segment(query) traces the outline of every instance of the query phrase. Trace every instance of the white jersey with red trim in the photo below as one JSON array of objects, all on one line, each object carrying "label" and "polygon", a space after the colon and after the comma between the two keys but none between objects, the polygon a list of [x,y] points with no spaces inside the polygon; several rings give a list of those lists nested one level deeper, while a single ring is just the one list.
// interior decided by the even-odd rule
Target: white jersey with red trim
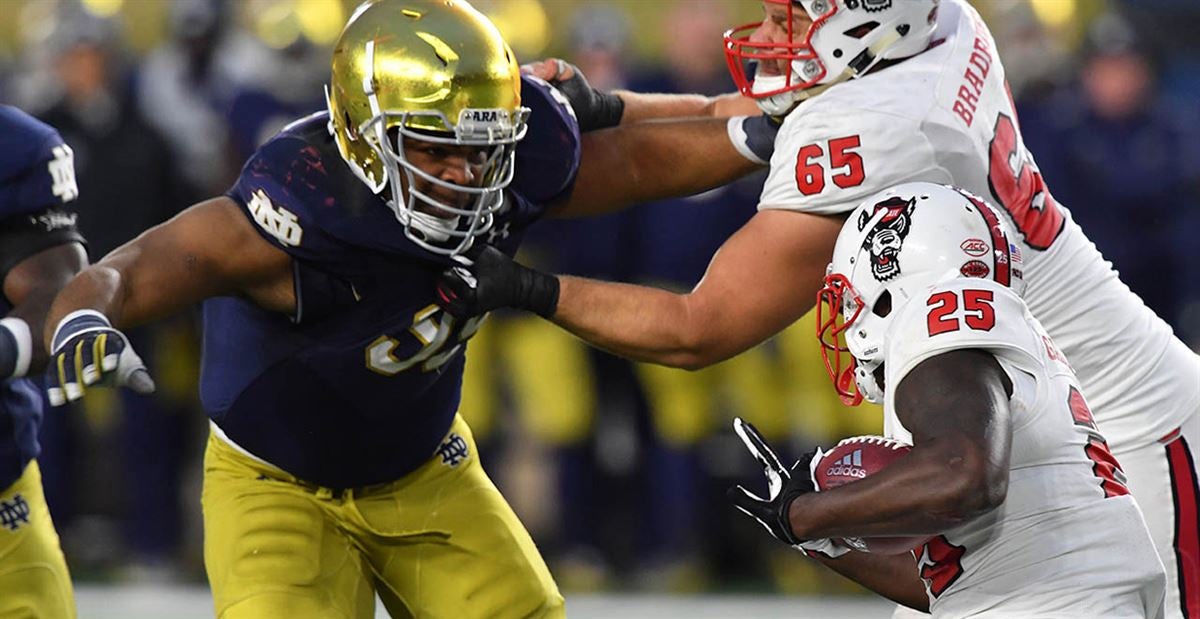
[{"label": "white jersey with red trim", "polygon": [[922,361],[956,349],[981,349],[993,353],[1014,384],[1009,413],[1012,431],[1007,498],[999,508],[931,540],[917,558],[935,616],[960,617],[986,615],[1022,616],[1153,617],[1160,613],[1167,579],[1140,510],[1125,486],[1124,475],[1097,428],[1069,365],[1020,297],[1009,288],[987,279],[959,278],[932,287],[900,308],[885,334],[885,436],[912,443],[912,437],[895,414],[894,392],[910,371]]},{"label": "white jersey with red trim", "polygon": [[982,196],[1005,213],[1023,256],[1028,287],[1024,300],[1071,360],[1099,422],[1118,452],[1154,442],[1171,432],[1200,407],[1200,359],[1124,284],[1064,208],[1050,196],[1033,159],[1023,144],[1001,66],[990,33],[974,9],[960,0],[942,1],[933,47],[924,53],[858,79],[842,83],[804,103],[786,117],[779,133],[759,208],[795,210],[820,214],[845,214],[866,197],[901,182],[927,181],[951,184]]}]

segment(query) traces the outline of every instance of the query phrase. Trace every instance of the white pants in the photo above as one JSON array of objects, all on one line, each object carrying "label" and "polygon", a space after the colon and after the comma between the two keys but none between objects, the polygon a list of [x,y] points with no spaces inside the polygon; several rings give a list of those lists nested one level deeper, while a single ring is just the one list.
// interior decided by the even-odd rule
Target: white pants
[{"label": "white pants", "polygon": [[[1200,619],[1200,465],[1200,410],[1197,410],[1181,427],[1158,442],[1114,454],[1127,476],[1128,487],[1139,504],[1157,550],[1167,572],[1167,585],[1163,616],[1167,619]],[[927,614],[898,605],[893,614],[893,619],[910,619],[929,618]]]},{"label": "white pants", "polygon": [[1200,410],[1175,433],[1164,437],[1164,441],[1130,451],[1113,453],[1127,475],[1129,489],[1139,504],[1167,574],[1165,617],[1169,619],[1200,619],[1200,467]]}]

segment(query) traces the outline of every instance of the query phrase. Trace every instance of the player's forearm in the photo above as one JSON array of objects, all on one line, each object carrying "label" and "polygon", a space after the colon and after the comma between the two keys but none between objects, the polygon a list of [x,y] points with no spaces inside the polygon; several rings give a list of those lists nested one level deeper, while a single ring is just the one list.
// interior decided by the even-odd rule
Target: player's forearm
[{"label": "player's forearm", "polygon": [[709,365],[724,358],[706,335],[712,332],[702,326],[703,319],[690,310],[686,295],[649,287],[564,276],[559,276],[560,290],[557,309],[551,320],[591,344],[626,358],[680,368],[695,369]]},{"label": "player's forearm", "polygon": [[856,552],[851,552],[833,560],[816,554],[810,555],[832,570],[889,599],[905,606],[928,613],[928,597],[920,580],[916,563],[911,554],[889,555],[879,555]]},{"label": "player's forearm", "polygon": [[58,290],[42,290],[34,293],[27,297],[24,302],[15,307],[6,316],[23,320],[28,326],[31,346],[30,355],[30,363],[26,371],[26,375],[40,371],[46,362],[47,358],[47,350],[39,336],[45,329],[45,318]]},{"label": "player's forearm", "polygon": [[4,281],[4,295],[15,304],[7,316],[23,320],[30,332],[30,364],[26,373],[40,371],[48,356],[41,337],[49,310],[56,296],[87,263],[87,255],[79,243],[68,243],[47,249],[21,262],[9,272]]},{"label": "player's forearm", "polygon": [[917,446],[894,465],[858,481],[826,491],[799,496],[789,507],[789,518],[796,535],[803,539],[921,535],[938,534],[976,518],[997,505],[981,485],[984,476],[977,472],[988,466],[979,452],[963,448],[949,437]]},{"label": "player's forearm", "polygon": [[83,270],[64,287],[55,299],[47,314],[43,331],[45,348],[51,350],[55,329],[62,319],[73,311],[88,309],[97,311],[108,317],[114,324],[118,322],[124,298],[121,275],[117,270],[102,264],[98,264]]},{"label": "player's forearm", "polygon": [[628,124],[651,120],[694,117],[706,117],[727,118],[733,116],[758,114],[758,109],[753,100],[744,97],[737,93],[733,93],[711,97],[695,94],[677,94],[639,93],[623,90],[618,90],[613,92],[621,98],[625,105],[621,123]]},{"label": "player's forearm", "polygon": [[603,214],[645,202],[695,194],[726,184],[760,168],[760,166],[741,155],[729,140],[726,119],[701,118],[681,120],[650,121],[590,132],[582,136],[583,152],[581,166],[572,196],[557,214],[570,217]]},{"label": "player's forearm", "polygon": [[220,291],[209,285],[202,262],[189,255],[167,251],[153,242],[153,230],[114,251],[98,263],[82,271],[59,293],[48,314],[44,333],[48,347],[57,324],[73,310],[92,309],[104,314],[115,328],[122,329],[150,322],[174,314]]}]

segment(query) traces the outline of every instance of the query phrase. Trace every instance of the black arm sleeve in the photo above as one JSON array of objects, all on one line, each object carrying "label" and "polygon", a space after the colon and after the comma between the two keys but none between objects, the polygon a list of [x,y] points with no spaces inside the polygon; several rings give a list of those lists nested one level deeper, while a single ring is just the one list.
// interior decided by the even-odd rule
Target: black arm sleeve
[{"label": "black arm sleeve", "polygon": [[0,220],[0,284],[4,281],[11,269],[30,256],[52,247],[69,243],[87,244],[75,225],[76,214],[53,208],[32,214],[13,216]]},{"label": "black arm sleeve", "polygon": [[358,296],[351,282],[322,270],[308,263],[293,259],[293,276],[296,305],[295,314],[290,318],[294,324],[311,324],[317,322],[358,301]]}]

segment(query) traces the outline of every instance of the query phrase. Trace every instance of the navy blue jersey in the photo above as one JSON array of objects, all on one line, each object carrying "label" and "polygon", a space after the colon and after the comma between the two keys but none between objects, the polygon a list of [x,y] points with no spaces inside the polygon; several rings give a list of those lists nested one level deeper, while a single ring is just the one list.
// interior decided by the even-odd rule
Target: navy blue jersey
[{"label": "navy blue jersey", "polygon": [[[293,257],[298,312],[293,317],[267,312],[240,298],[217,298],[206,301],[201,397],[207,413],[235,443],[304,480],[331,487],[356,487],[398,479],[430,458],[450,427],[459,403],[465,343],[478,327],[478,321],[458,322],[435,306],[435,279],[450,262],[413,244],[383,199],[373,194],[345,165],[327,128],[327,113],[319,113],[294,123],[255,152],[229,194],[265,239]],[[509,254],[514,253],[526,227],[544,213],[544,202],[530,200],[517,190],[508,190],[489,242]],[[545,172],[533,188],[547,199],[570,190],[571,178],[545,179]]]},{"label": "navy blue jersey", "polygon": [[[77,195],[71,151],[53,128],[11,106],[0,105],[0,228],[22,227],[22,242],[0,244],[0,264],[6,265],[0,275],[1,281],[7,269],[43,247],[37,240],[29,241],[28,235],[44,228],[48,239],[57,227],[59,214],[52,210],[74,199]],[[0,489],[7,487],[19,477],[28,462],[38,455],[37,431],[42,415],[42,400],[35,385],[27,379],[10,379],[0,382]],[[0,317],[13,309],[11,302],[0,293]],[[24,221],[13,227],[15,218],[35,218],[32,227]]]}]

